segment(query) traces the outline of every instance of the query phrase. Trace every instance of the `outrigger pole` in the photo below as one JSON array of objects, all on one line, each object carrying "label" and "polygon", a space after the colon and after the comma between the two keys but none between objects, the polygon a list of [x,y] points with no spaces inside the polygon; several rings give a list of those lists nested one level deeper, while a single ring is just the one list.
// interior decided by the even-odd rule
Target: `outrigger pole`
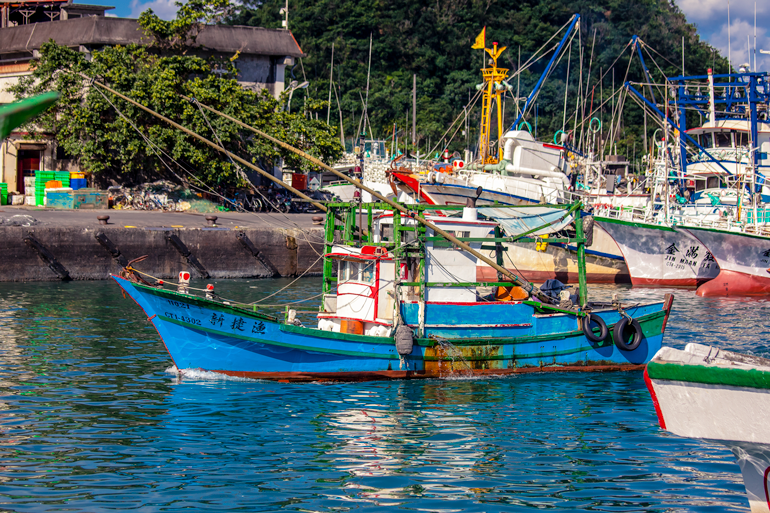
[{"label": "outrigger pole", "polygon": [[[512,280],[511,281],[542,301],[549,304],[555,304],[555,300],[541,292],[539,288],[530,283],[525,282],[505,268],[487,257],[471,248],[468,244],[459,240],[451,234],[443,230],[416,213],[410,214],[409,210],[396,202],[390,200],[357,180],[342,173],[327,165],[318,159],[307,153],[273,137],[264,132],[213,108],[197,102],[200,106],[239,125],[304,158],[322,168],[351,183],[357,187],[369,193],[374,197],[420,223],[477,258]],[[182,96],[189,101],[189,98]]]},{"label": "outrigger pole", "polygon": [[[555,304],[556,300],[546,295],[537,287],[530,283],[525,282],[505,268],[501,266],[442,229],[415,213],[411,213],[403,206],[390,200],[356,180],[336,170],[314,157],[296,148],[234,118],[198,102],[198,105],[239,125],[250,130],[282,147],[299,155],[361,189],[367,191],[374,197],[396,209],[430,229],[435,233],[461,248],[509,278],[513,282],[544,303]],[[84,74],[78,73],[83,77],[89,80],[93,84],[101,87],[187,134],[192,136],[248,167],[256,171],[300,197],[309,201],[325,212],[329,211],[325,206],[317,202],[258,167],[184,127],[141,104]],[[189,102],[190,98],[183,96]]]},{"label": "outrigger pole", "polygon": [[[93,84],[101,87],[115,95],[168,123],[174,127],[227,155],[231,158],[246,166],[288,190],[299,197],[308,201],[324,212],[328,211],[327,207],[296,189],[264,170],[240,157],[228,151],[221,146],[180,125],[124,95],[112,89],[99,81],[94,80]],[[77,73],[90,81],[93,79],[82,73]]]}]

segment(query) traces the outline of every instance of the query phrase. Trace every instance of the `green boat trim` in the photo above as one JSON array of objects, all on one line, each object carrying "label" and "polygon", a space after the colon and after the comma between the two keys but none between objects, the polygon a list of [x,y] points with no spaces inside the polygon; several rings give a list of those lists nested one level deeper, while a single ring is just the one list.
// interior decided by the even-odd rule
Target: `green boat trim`
[{"label": "green boat trim", "polygon": [[740,236],[764,240],[768,240],[770,238],[765,236],[743,232],[739,232],[733,231],[714,228],[695,226],[681,225],[678,227],[687,230],[702,231],[718,233]]},{"label": "green boat trim", "polygon": [[744,369],[694,365],[686,365],[675,363],[660,363],[652,361],[647,364],[647,372],[650,379],[674,381],[712,385],[730,386],[766,390],[770,390],[770,371],[762,371],[755,369]]},{"label": "green boat trim", "polygon": [[677,231],[673,228],[668,226],[652,224],[640,222],[626,221],[618,219],[609,218],[603,217],[594,217],[595,221],[628,226],[636,228],[648,229],[655,230],[673,232]]}]

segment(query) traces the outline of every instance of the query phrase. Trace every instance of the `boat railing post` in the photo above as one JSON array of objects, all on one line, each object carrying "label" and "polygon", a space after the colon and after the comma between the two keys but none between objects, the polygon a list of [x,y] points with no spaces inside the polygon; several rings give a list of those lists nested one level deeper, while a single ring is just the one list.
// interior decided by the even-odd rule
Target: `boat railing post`
[{"label": "boat railing post", "polygon": [[367,203],[367,224],[368,240],[369,244],[374,242],[374,235],[372,230],[373,222],[373,208],[372,203]]},{"label": "boat railing post", "polygon": [[[333,247],[336,219],[336,208],[330,206],[326,216],[325,225],[325,235],[324,254],[328,254],[333,251]],[[333,260],[328,257],[324,257],[323,266],[323,306],[325,310],[325,297],[330,291],[333,278]]]},{"label": "boat railing post", "polygon": [[587,302],[586,275],[585,250],[585,240],[582,221],[582,212],[579,207],[575,212],[575,223],[577,243],[578,274],[579,296],[580,307],[584,308]]},{"label": "boat railing post", "polygon": [[[496,262],[501,268],[504,264],[503,255],[503,250],[502,243],[498,240],[502,238],[502,231],[498,224],[494,229],[495,243],[495,248]],[[497,274],[497,281],[501,282],[505,279],[502,273],[498,271]]]},{"label": "boat railing post", "polygon": [[356,210],[354,204],[349,203],[346,209],[345,222],[343,236],[343,243],[348,244],[355,241],[353,239],[353,235],[355,228],[355,221]]},{"label": "boat railing post", "polygon": [[420,257],[418,265],[418,272],[420,285],[418,321],[418,337],[424,337],[425,333],[425,302],[426,298],[427,270],[426,262],[427,254],[426,228],[422,225],[418,225],[414,227],[415,229],[415,236],[418,242],[418,250],[420,253]]},{"label": "boat railing post", "polygon": [[400,312],[401,302],[401,292],[400,288],[401,278],[401,235],[400,231],[401,219],[401,213],[398,209],[393,209],[392,227],[394,250],[394,264],[395,268],[394,279],[394,327],[398,325],[401,318]]}]

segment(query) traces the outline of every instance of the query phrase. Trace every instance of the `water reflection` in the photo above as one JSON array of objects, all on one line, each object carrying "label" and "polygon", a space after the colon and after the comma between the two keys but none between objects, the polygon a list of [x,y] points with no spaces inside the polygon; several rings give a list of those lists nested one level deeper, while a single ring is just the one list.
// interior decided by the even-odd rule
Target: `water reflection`
[{"label": "water reflection", "polygon": [[[729,450],[702,442],[677,438],[660,430],[640,373],[528,376],[495,379],[347,384],[289,384],[227,379],[189,372],[182,377],[165,371],[172,365],[155,332],[135,305],[108,283],[74,283],[66,284],[0,284],[0,509],[17,511],[196,510],[236,511],[330,511],[379,508],[433,511],[488,511],[538,509],[682,511],[746,511],[747,505],[741,477]],[[767,352],[764,337],[767,302],[698,298],[688,291],[675,291],[677,298],[667,332],[667,342],[680,347],[693,340],[744,351]],[[287,282],[217,282],[217,291],[240,300],[277,290]],[[657,299],[664,291],[608,287],[595,289],[595,297],[617,291],[627,300]],[[286,292],[297,300],[317,287],[312,283]]]}]

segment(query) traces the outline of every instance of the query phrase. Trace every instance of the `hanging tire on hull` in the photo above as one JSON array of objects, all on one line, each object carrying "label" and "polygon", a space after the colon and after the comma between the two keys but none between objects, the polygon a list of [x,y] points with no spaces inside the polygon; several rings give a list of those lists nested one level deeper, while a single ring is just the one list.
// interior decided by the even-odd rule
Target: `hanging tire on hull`
[{"label": "hanging tire on hull", "polygon": [[[609,330],[602,318],[595,314],[587,314],[583,322],[583,331],[586,338],[593,342],[601,342],[608,336]],[[600,331],[598,335],[591,329],[591,324],[596,324],[599,328]]]},{"label": "hanging tire on hull", "polygon": [[620,350],[631,351],[637,348],[641,343],[643,337],[641,327],[638,321],[634,319],[629,320],[628,318],[624,317],[617,323],[615,325],[613,333],[613,339],[615,344]]}]

